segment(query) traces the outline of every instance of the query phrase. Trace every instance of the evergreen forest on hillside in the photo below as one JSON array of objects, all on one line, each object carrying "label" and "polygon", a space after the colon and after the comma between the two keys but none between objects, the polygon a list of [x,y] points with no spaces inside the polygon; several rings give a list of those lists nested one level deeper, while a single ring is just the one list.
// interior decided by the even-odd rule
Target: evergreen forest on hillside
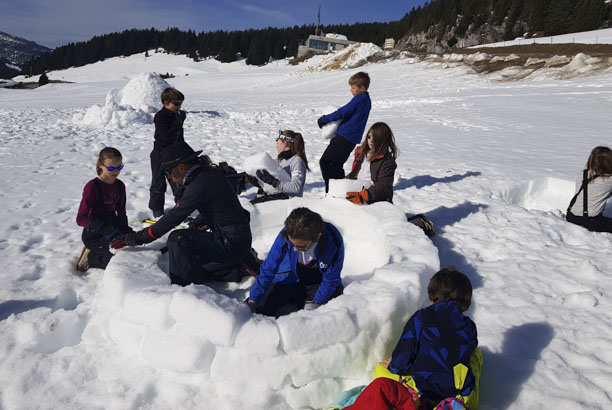
[{"label": "evergreen forest on hillside", "polygon": [[[446,44],[454,45],[457,39],[488,25],[503,28],[503,37],[495,40],[508,40],[527,33],[545,35],[552,35],[591,30],[609,26],[612,15],[612,4],[603,0],[434,0],[418,8],[414,8],[398,21],[366,23],[362,22],[349,25],[329,25],[321,27],[325,33],[340,33],[355,41],[372,43],[382,46],[385,38],[393,37],[397,39],[424,32],[429,39],[440,40],[451,31],[455,40]],[[267,63],[271,59],[280,59],[296,55],[299,44],[305,41],[315,30],[314,24],[284,28],[270,28],[254,30],[201,32],[196,34],[193,30],[183,31],[173,27],[165,30],[149,29],[134,29],[94,37],[88,41],[67,44],[24,63],[22,72],[36,74],[47,71],[85,65],[113,57],[130,55],[162,47],[166,52],[186,55],[195,60],[212,57],[222,62],[234,61],[239,57],[246,58],[247,64],[259,65]]]}]

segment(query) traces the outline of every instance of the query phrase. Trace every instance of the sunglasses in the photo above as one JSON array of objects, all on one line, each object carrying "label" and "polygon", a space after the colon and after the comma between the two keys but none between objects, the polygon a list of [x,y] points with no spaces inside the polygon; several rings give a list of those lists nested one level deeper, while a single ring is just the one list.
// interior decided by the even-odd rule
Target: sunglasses
[{"label": "sunglasses", "polygon": [[280,130],[279,131],[278,136],[276,139],[277,142],[280,138],[281,139],[288,142],[292,144],[294,143],[294,139],[290,137],[286,136],[281,133],[284,131]]},{"label": "sunglasses", "polygon": [[316,241],[312,241],[306,246],[298,246],[292,242],[288,239],[286,240],[298,251],[305,252],[309,250],[313,246]]},{"label": "sunglasses", "polygon": [[109,167],[102,164],[108,171],[113,171],[117,170],[120,171],[124,168],[124,164],[122,164],[119,166],[115,167],[111,166]]},{"label": "sunglasses", "polygon": [[169,102],[173,105],[179,107],[181,106],[183,102],[181,101],[172,101],[174,102]]}]

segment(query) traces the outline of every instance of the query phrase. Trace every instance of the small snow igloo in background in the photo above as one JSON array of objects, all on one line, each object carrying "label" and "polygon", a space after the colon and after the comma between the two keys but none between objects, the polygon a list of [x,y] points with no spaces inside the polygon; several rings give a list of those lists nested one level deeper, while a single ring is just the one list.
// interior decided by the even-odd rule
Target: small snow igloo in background
[{"label": "small snow igloo in background", "polygon": [[135,109],[139,109],[146,112],[154,113],[160,110],[163,106],[160,97],[163,90],[172,86],[163,79],[158,74],[150,73],[142,73],[137,75],[127,83],[121,91],[120,96],[121,99],[119,104],[123,106],[130,106]]},{"label": "small snow igloo in background", "polygon": [[124,127],[131,123],[150,123],[154,113],[163,107],[160,97],[164,89],[172,86],[164,80],[158,74],[148,73],[141,73],[132,78],[121,90],[112,89],[107,93],[105,106],[93,105],[83,114],[75,114],[72,121],[77,124],[98,125],[110,125],[118,127]]}]

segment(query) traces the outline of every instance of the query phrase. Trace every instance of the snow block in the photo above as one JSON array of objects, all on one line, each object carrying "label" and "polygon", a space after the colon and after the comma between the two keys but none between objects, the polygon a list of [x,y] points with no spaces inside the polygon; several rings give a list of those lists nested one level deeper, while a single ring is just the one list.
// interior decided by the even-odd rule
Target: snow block
[{"label": "snow block", "polygon": [[108,330],[110,338],[125,352],[133,355],[140,354],[142,347],[143,340],[147,332],[147,328],[144,326],[126,322],[121,316],[120,310],[109,316],[108,325]]},{"label": "snow block", "polygon": [[336,135],[336,131],[338,128],[341,122],[341,120],[337,120],[339,121],[334,121],[324,125],[321,130],[321,136],[325,139],[331,139]]},{"label": "snow block", "polygon": [[253,315],[253,317],[243,325],[236,338],[235,347],[245,351],[264,356],[272,356],[279,353],[280,333],[276,321],[272,318],[259,315]]},{"label": "snow block", "polygon": [[293,408],[302,408],[306,407],[319,409],[330,403],[329,402],[329,397],[337,397],[341,392],[339,384],[333,379],[319,379],[303,387],[296,389],[288,388],[286,394],[287,403]]},{"label": "snow block", "polygon": [[211,378],[221,384],[226,383],[243,386],[249,386],[248,390],[251,390],[266,387],[276,390],[280,389],[283,385],[289,371],[292,367],[290,357],[285,355],[274,356],[272,357],[262,356],[246,351],[229,348],[218,348],[215,358],[211,366],[210,373]]},{"label": "snow block", "polygon": [[[255,176],[258,169],[265,169],[273,176],[282,181],[287,182],[291,181],[291,176],[279,165],[278,161],[274,159],[266,152],[261,152],[263,153],[256,154],[246,158],[243,165],[245,171],[250,175]],[[275,194],[280,192],[279,190],[268,184],[258,179],[260,185],[267,194]]]},{"label": "snow block", "polygon": [[142,348],[142,357],[146,360],[154,364],[163,368],[179,372],[202,373],[208,373],[210,368],[211,363],[215,355],[216,349],[214,345],[208,341],[192,337],[186,329],[180,326],[176,326],[168,331],[163,331],[149,330],[144,337]]},{"label": "snow block", "polygon": [[139,289],[151,286],[161,286],[170,284],[170,279],[157,265],[159,251],[136,249],[133,249],[119,252],[112,258],[104,273],[103,282],[103,286],[105,297],[109,298],[115,306],[121,308],[127,293]]},{"label": "snow block", "polygon": [[279,330],[281,335],[282,347],[286,353],[302,353],[315,350],[334,343],[343,342],[351,339],[358,333],[358,329],[353,319],[348,310],[343,308],[337,309],[332,306],[328,306],[332,301],[318,309],[317,312],[300,311],[295,314],[282,317],[277,320]]},{"label": "snow block", "polygon": [[216,345],[229,346],[233,344],[237,334],[241,327],[251,316],[250,310],[245,304],[218,293],[206,286],[191,286],[181,289],[175,293],[169,307],[170,316],[178,323],[185,325],[190,333],[207,339]]},{"label": "snow block", "polygon": [[141,324],[151,328],[162,330],[170,328],[176,322],[169,316],[169,306],[176,289],[164,287],[151,287],[149,288],[141,289],[130,292],[125,296],[122,314],[122,318],[127,321],[136,324]]},{"label": "snow block", "polygon": [[372,184],[372,180],[354,180],[344,178],[346,179],[329,179],[329,190],[327,195],[336,198],[346,199],[346,192],[360,192],[361,190],[369,188]]}]

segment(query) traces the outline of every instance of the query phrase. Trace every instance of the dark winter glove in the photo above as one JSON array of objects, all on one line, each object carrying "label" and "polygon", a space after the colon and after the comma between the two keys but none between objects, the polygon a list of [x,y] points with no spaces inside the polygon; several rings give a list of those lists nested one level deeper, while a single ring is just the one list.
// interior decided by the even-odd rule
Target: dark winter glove
[{"label": "dark winter glove", "polygon": [[88,228],[92,231],[104,236],[107,241],[110,241],[114,238],[119,234],[119,229],[112,225],[104,223],[104,222],[96,219],[92,219]]},{"label": "dark winter glove", "polygon": [[141,245],[152,242],[154,239],[148,232],[150,228],[133,233],[129,233],[120,236],[110,243],[110,247],[113,249],[120,249],[126,246],[136,246]]},{"label": "dark winter glove", "polygon": [[369,192],[365,189],[359,192],[347,192],[346,197],[346,199],[353,203],[357,204],[361,204],[368,203],[369,199]]},{"label": "dark winter glove", "polygon": [[186,117],[186,112],[182,110],[179,110],[177,113],[178,120],[182,123],[185,121]]},{"label": "dark winter glove", "polygon": [[248,297],[244,302],[248,306],[251,311],[251,313],[255,313],[257,308],[255,302],[251,301]]},{"label": "dark winter glove", "polygon": [[202,214],[200,214],[194,218],[191,219],[188,223],[188,228],[190,229],[199,230],[203,228],[207,229],[207,222],[205,216]]},{"label": "dark winter glove", "polygon": [[256,176],[265,183],[271,185],[276,188],[279,184],[280,181],[269,173],[267,170],[263,169],[256,171]]},{"label": "dark winter glove", "polygon": [[304,310],[313,310],[317,309],[320,305],[320,304],[314,301],[307,301],[304,306]]},{"label": "dark winter glove", "polygon": [[323,121],[322,117],[320,117],[319,119],[318,117],[317,123],[319,128],[321,128],[326,124]]},{"label": "dark winter glove", "polygon": [[259,186],[259,182],[256,176],[251,175],[247,174],[246,177],[246,182],[247,182],[254,186],[258,188],[262,188]]}]

